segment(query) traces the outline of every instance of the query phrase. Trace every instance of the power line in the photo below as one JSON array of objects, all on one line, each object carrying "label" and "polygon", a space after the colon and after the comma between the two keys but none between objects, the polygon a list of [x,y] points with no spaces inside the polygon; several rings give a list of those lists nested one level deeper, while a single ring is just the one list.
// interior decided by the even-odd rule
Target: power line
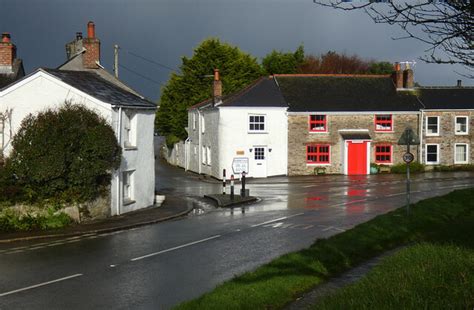
[{"label": "power line", "polygon": [[141,74],[134,70],[120,64],[119,63],[119,67],[120,67],[136,75],[153,83],[160,85],[165,86],[165,85],[157,81],[146,76]]},{"label": "power line", "polygon": [[[125,49],[126,52],[131,55],[135,57],[139,58],[143,60],[161,67],[167,69],[171,71],[173,71],[177,72],[178,70],[169,66],[166,65],[153,60],[149,59],[145,57],[135,53],[127,50]],[[122,47],[121,49],[123,49]]]}]

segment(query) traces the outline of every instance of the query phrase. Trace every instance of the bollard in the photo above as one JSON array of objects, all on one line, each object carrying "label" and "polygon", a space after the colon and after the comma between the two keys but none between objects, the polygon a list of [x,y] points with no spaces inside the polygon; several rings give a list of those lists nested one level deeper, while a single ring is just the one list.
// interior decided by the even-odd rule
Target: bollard
[{"label": "bollard", "polygon": [[246,175],[245,171],[243,172],[242,173],[242,184],[241,193],[241,197],[245,197],[245,175]]},{"label": "bollard", "polygon": [[234,175],[231,175],[230,188],[230,199],[233,200],[234,200]]},{"label": "bollard", "polygon": [[226,169],[223,169],[223,195],[227,194],[226,193]]}]

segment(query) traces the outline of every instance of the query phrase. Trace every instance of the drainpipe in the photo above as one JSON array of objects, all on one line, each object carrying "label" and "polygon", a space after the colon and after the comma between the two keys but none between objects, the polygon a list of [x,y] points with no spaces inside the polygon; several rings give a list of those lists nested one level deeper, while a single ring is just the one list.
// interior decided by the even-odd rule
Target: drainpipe
[{"label": "drainpipe", "polygon": [[[121,175],[121,165],[120,165],[117,172],[117,200],[116,211],[116,215],[120,215],[121,195],[120,177]],[[119,107],[119,111],[118,130],[118,141],[120,146],[122,146],[122,107]]]},{"label": "drainpipe", "polygon": [[419,162],[423,164],[424,164],[424,161],[422,157],[423,141],[423,134],[424,116],[424,111],[425,110],[421,109],[421,119],[419,122],[419,135],[420,139],[419,156]]},{"label": "drainpipe", "polygon": [[202,166],[202,136],[201,138],[202,132],[202,115],[198,108],[198,120],[199,118],[198,134],[198,173],[201,174]]}]

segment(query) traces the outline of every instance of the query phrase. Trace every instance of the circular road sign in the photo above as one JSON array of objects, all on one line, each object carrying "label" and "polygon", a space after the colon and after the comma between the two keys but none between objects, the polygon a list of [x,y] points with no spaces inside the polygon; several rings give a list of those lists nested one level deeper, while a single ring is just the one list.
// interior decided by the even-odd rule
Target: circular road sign
[{"label": "circular road sign", "polygon": [[403,159],[405,163],[411,163],[414,159],[414,155],[412,153],[408,152],[407,152],[403,155]]}]

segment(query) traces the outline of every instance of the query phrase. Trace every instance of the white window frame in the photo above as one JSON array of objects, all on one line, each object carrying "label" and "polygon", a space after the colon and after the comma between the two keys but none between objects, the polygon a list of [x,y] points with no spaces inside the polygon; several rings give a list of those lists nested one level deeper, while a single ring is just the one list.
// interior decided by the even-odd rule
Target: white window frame
[{"label": "white window frame", "polygon": [[207,162],[207,148],[204,146],[202,146],[202,164],[204,164],[204,166]]},{"label": "white window frame", "polygon": [[127,171],[123,171],[122,176],[122,191],[123,191],[122,195],[124,203],[129,203],[134,201],[134,170],[131,170]]},{"label": "white window frame", "polygon": [[192,115],[193,116],[192,119],[192,126],[193,130],[196,130],[196,113],[193,112]]},{"label": "white window frame", "polygon": [[123,138],[123,145],[124,149],[135,149],[137,146],[137,114],[133,112],[130,112],[124,111],[123,124],[123,129],[124,133]]},{"label": "white window frame", "polygon": [[200,116],[201,120],[201,133],[204,134],[205,132],[205,120],[204,115],[202,115]]},{"label": "white window frame", "polygon": [[[425,145],[425,164],[428,165],[436,165],[440,163],[440,145],[438,144],[432,143],[428,143],[426,144]],[[437,161],[435,162],[428,162],[427,157],[428,159],[428,146],[436,146],[437,150]]]},{"label": "white window frame", "polygon": [[210,167],[211,163],[211,149],[208,145],[207,150],[207,165],[209,165]]},{"label": "white window frame", "polygon": [[[425,125],[425,132],[426,136],[439,136],[440,134],[440,117],[438,116],[426,116]],[[436,118],[437,120],[437,132],[435,133],[429,133],[428,130],[428,122],[429,118]]]},{"label": "white window frame", "polygon": [[[467,116],[455,116],[454,131],[456,136],[457,135],[468,135],[469,131],[469,117]],[[458,132],[456,126],[457,128],[457,120],[459,119],[462,118],[466,119],[466,131],[464,132]]]},{"label": "white window frame", "polygon": [[[249,133],[265,133],[267,129],[266,114],[248,114],[247,123],[247,128]],[[250,129],[250,126],[252,122],[250,120],[251,117],[263,117],[263,130],[261,129]],[[262,124],[262,122],[255,122],[254,120],[253,124]]]},{"label": "white window frame", "polygon": [[[455,143],[454,146],[454,163],[457,164],[468,164],[469,162],[469,156],[470,158],[469,149],[469,144],[465,143]],[[466,158],[465,161],[457,161],[457,146],[460,146],[458,145],[462,145],[466,147],[465,150],[466,150],[465,154]]]}]

